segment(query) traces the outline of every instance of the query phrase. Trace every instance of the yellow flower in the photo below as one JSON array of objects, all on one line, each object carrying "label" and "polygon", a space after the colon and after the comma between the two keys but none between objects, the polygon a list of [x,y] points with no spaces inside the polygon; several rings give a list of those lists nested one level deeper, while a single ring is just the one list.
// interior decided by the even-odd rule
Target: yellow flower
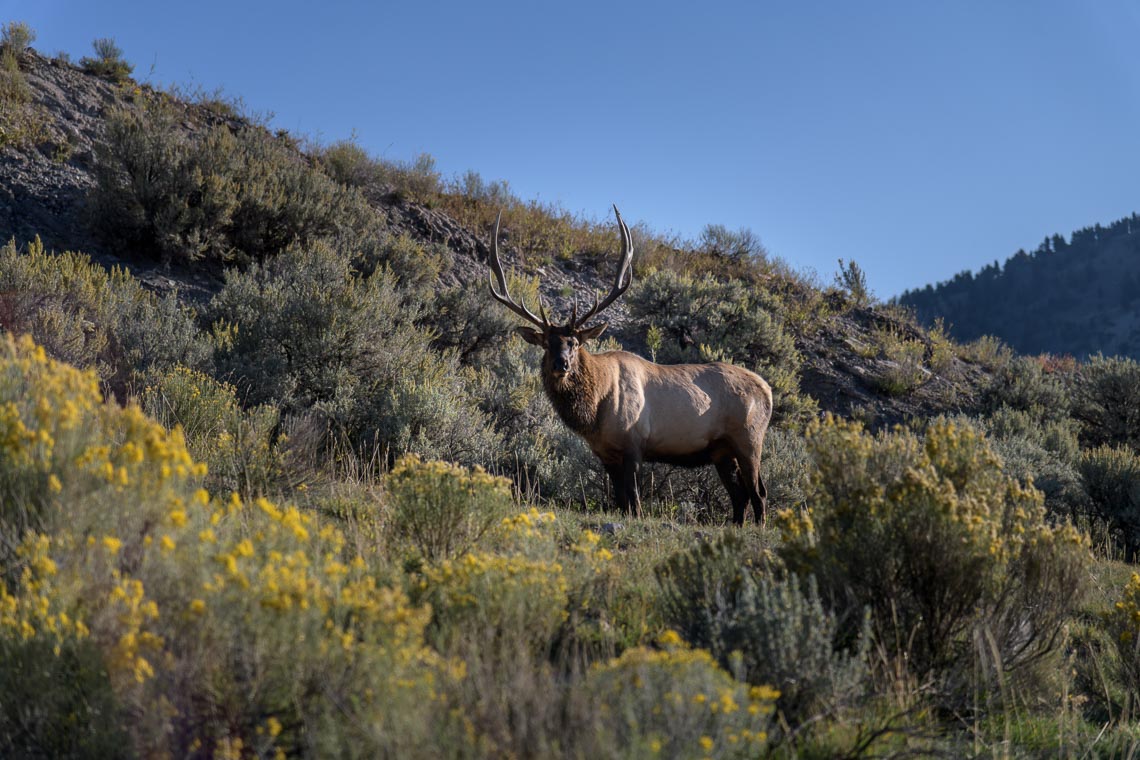
[{"label": "yellow flower", "polygon": [[52,493],[59,493],[62,489],[62,485],[58,477],[54,473],[49,475],[48,480],[48,490]]},{"label": "yellow flower", "polygon": [[123,541],[113,536],[108,535],[103,537],[102,542],[108,551],[113,554],[117,553],[120,549]]},{"label": "yellow flower", "polygon": [[189,606],[191,612],[197,615],[200,615],[204,613],[206,609],[206,604],[202,599],[196,598],[191,601]]},{"label": "yellow flower", "polygon": [[712,738],[706,735],[701,737],[699,741],[701,748],[707,752],[711,751],[714,745],[714,742]]},{"label": "yellow flower", "polygon": [[160,542],[161,547],[166,551],[171,551],[175,549],[176,545],[174,540],[168,535],[164,534],[161,539]]}]

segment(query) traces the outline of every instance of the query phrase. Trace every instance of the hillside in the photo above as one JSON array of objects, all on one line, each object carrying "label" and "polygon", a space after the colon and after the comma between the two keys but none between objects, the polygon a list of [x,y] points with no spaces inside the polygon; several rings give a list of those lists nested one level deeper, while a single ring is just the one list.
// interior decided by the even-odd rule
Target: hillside
[{"label": "hillside", "polygon": [[[185,139],[195,139],[219,124],[232,131],[265,130],[238,115],[225,103],[172,101],[145,85],[117,86],[64,61],[48,59],[29,49],[20,61],[31,94],[23,110],[40,125],[34,140],[10,141],[0,153],[0,240],[15,240],[20,246],[38,236],[49,251],[82,251],[104,266],[124,265],[146,286],[158,292],[174,291],[194,301],[206,300],[222,286],[222,270],[215,261],[161,261],[155,251],[139,244],[114,244],[98,234],[89,196],[98,183],[97,170],[110,112],[137,111],[153,98],[174,104]],[[877,378],[894,370],[895,359],[875,354],[876,330],[904,334],[930,351],[930,340],[890,311],[848,304],[835,297],[825,319],[805,320],[794,335],[804,359],[803,390],[817,398],[823,409],[846,415],[856,410],[874,424],[890,424],[941,410],[970,410],[986,377],[983,371],[955,359],[938,373],[912,367],[914,392],[883,394]],[[457,192],[429,198],[399,186],[407,174],[364,179],[361,187],[379,235],[407,238],[446,252],[439,276],[444,284],[484,287],[487,226],[468,227],[470,219],[487,218],[482,204],[465,220],[455,218],[454,208],[470,209],[473,201]],[[573,245],[539,229],[537,235],[527,229],[523,264],[537,278],[545,300],[558,312],[569,311],[568,293],[606,289],[610,275],[596,252],[567,253],[553,258],[540,247]],[[782,275],[768,286],[805,305],[819,300],[822,294],[796,278]],[[616,334],[622,343],[644,353],[644,327],[627,324],[625,303],[614,307],[611,320],[623,328]],[[519,262],[509,215],[503,233],[508,266]],[[640,262],[650,258],[644,250],[646,243],[670,256],[681,253],[652,237],[638,244]],[[594,237],[608,246],[613,232],[606,224],[595,224]],[[529,222],[546,210],[509,199],[520,210],[532,209]],[[559,210],[551,210],[558,225],[573,219]]]},{"label": "hillside", "polygon": [[1034,252],[1019,251],[1000,265],[996,262],[975,273],[964,272],[948,281],[905,292],[897,299],[900,304],[914,308],[920,321],[929,325],[941,317],[957,340],[972,340],[984,335],[996,335],[1020,352],[1063,354],[1082,357],[1097,353],[1140,357],[1140,218],[1136,214],[1103,227],[1099,224],[1073,232],[1067,241],[1061,234],[1046,238]]},{"label": "hillside", "polygon": [[[962,345],[894,305],[870,303],[856,265],[825,286],[764,251],[750,231],[710,226],[699,241],[676,240],[634,224],[633,284],[605,315],[608,332],[578,331],[593,352],[621,347],[664,364],[725,361],[759,372],[773,388],[773,419],[759,450],[757,425],[747,425],[749,450],[700,468],[602,463],[555,413],[543,380],[543,351],[519,338],[517,319],[488,293],[488,234],[499,213],[508,290],[531,306],[541,301],[560,318],[612,282],[620,245],[617,225],[513,196],[504,182],[441,177],[427,155],[410,162],[379,161],[350,141],[313,145],[247,116],[236,102],[139,84],[110,40],[77,65],[30,50],[30,29],[13,22],[0,28],[0,237],[0,388],[0,756],[21,757],[324,758],[1132,756],[1140,745],[1133,715],[1140,696],[1140,518],[1140,364],[1121,358],[1020,357],[993,337]],[[616,514],[614,489],[632,468],[643,509]],[[747,374],[719,368],[726,385],[748,386],[746,418],[767,403]],[[674,394],[699,417],[713,391],[695,383]],[[637,381],[626,375],[597,403],[622,405]],[[742,495],[756,511],[756,522],[729,524]],[[724,430],[694,455],[723,456]],[[571,390],[598,376],[569,370]]]}]

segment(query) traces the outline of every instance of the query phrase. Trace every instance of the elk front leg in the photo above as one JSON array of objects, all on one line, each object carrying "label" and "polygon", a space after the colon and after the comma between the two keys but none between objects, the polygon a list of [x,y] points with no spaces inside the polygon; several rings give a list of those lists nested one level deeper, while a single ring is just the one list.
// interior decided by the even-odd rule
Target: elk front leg
[{"label": "elk front leg", "polygon": [[625,491],[625,504],[627,512],[632,516],[641,517],[641,509],[637,478],[640,461],[636,455],[627,453],[623,459],[622,466]]},{"label": "elk front leg", "polygon": [[628,507],[624,470],[621,463],[602,463],[605,469],[613,487],[614,500],[616,510],[620,512],[626,512]]}]

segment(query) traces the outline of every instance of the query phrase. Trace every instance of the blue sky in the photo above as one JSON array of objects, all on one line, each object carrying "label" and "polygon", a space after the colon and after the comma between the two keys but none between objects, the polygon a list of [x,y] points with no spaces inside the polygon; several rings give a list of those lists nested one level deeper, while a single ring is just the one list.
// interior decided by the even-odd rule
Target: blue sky
[{"label": "blue sky", "polygon": [[95,37],[114,36],[141,78],[223,89],[259,112],[273,112],[273,124],[326,142],[355,135],[375,155],[404,160],[429,151],[446,176],[474,169],[486,179],[506,179],[518,196],[558,202],[570,210],[602,218],[615,201],[627,218],[693,238],[707,222],[753,229],[771,252],[830,281],[839,257],[859,262],[880,298],[1035,247],[1043,237],[1140,212],[1140,6],[1127,2],[708,2],[704,3],[508,2],[213,2],[180,3],[62,0],[0,0],[0,19],[24,19],[38,32],[37,49],[86,56]]}]

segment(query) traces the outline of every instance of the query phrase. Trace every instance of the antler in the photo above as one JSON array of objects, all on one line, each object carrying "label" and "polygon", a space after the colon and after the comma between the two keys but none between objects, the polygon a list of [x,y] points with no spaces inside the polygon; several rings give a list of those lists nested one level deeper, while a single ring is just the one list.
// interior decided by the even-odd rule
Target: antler
[{"label": "antler", "polygon": [[[494,298],[518,315],[530,321],[545,331],[550,326],[540,298],[539,305],[541,317],[535,316],[526,306],[515,301],[510,297],[504,273],[498,255],[498,243],[501,215],[501,210],[497,216],[492,237],[491,252],[488,261],[492,274],[490,289]],[[498,288],[496,290],[496,279]]]},{"label": "antler", "polygon": [[600,304],[598,300],[598,293],[595,292],[594,306],[583,316],[577,319],[577,305],[575,302],[570,325],[572,329],[576,329],[601,312],[609,306],[629,288],[632,282],[632,271],[631,266],[633,254],[632,237],[615,204],[614,210],[622,238],[622,250],[616,277],[611,291]]}]

